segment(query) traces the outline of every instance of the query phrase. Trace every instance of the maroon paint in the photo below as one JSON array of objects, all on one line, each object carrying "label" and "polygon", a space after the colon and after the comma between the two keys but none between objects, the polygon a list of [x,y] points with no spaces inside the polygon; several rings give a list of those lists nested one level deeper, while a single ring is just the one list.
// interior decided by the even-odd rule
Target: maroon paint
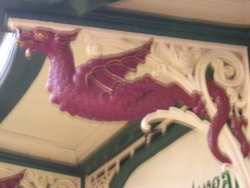
[{"label": "maroon paint", "polygon": [[228,97],[223,89],[214,83],[214,81],[207,79],[207,84],[209,93],[213,99],[217,107],[217,111],[216,113],[212,119],[208,134],[208,143],[209,147],[212,152],[216,157],[218,159],[222,162],[229,163],[231,162],[226,156],[222,155],[218,147],[218,137],[220,132],[223,127],[223,125],[227,123],[229,120],[231,123],[231,129],[233,133],[240,143],[241,145],[241,150],[244,157],[246,157],[249,153],[249,144],[243,132],[242,131],[242,126],[247,126],[247,122],[245,118],[241,117],[242,118],[238,118],[235,116],[229,117],[230,107],[230,105]]},{"label": "maroon paint", "polygon": [[[106,56],[101,56],[95,59],[91,59],[85,64],[75,69],[73,55],[70,46],[70,42],[76,39],[79,30],[62,33],[43,28],[38,28],[32,31],[24,31],[20,29],[17,30],[17,35],[20,45],[24,49],[29,49],[32,51],[37,51],[46,55],[50,60],[50,69],[47,87],[51,94],[50,98],[52,102],[58,104],[61,111],[67,111],[72,115],[78,115],[85,118],[103,121],[117,121],[124,120],[128,121],[142,118],[147,114],[155,111],[158,109],[165,109],[178,103],[186,105],[195,113],[202,116],[206,115],[206,110],[204,105],[201,100],[200,95],[194,92],[190,95],[180,86],[176,83],[172,83],[167,85],[157,81],[148,75],[146,75],[136,80],[129,81],[124,79],[125,75],[131,71],[136,71],[138,64],[144,63],[146,57],[150,52],[150,48],[152,43],[152,39],[139,47],[122,53]],[[223,126],[228,120],[230,108],[227,95],[224,90],[217,85],[211,80],[207,80],[208,88],[210,94],[217,104],[217,112],[212,121],[208,135],[208,140],[209,146],[216,158],[222,162],[230,162],[230,160],[219,151],[217,144],[217,138]]]},{"label": "maroon paint", "polygon": [[19,173],[12,176],[7,177],[3,178],[0,178],[0,188],[16,188],[20,183],[24,176],[25,172],[25,170],[23,170],[23,171]]},{"label": "maroon paint", "polygon": [[234,116],[233,116],[229,119],[231,119],[231,128],[234,134],[241,144],[241,150],[244,157],[247,157],[248,154],[250,149],[249,146],[249,144],[243,132],[242,131],[242,126],[245,126],[246,127],[248,123],[245,118],[241,117],[242,118],[238,118]]},{"label": "maroon paint", "polygon": [[213,82],[212,80],[207,80],[207,84],[209,93],[212,97],[217,107],[217,111],[213,118],[212,119],[210,128],[209,126],[208,137],[208,144],[210,149],[217,159],[219,159],[223,162],[230,163],[230,160],[219,151],[218,144],[218,137],[220,132],[223,127],[223,126],[228,120],[229,113],[230,111],[230,107],[229,100],[224,90]]}]

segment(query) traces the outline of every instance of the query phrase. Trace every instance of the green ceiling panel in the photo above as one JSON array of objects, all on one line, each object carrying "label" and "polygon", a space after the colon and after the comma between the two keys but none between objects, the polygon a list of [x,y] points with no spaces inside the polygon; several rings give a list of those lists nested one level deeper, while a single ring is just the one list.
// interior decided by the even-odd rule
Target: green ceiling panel
[{"label": "green ceiling panel", "polygon": [[22,97],[23,95],[27,90],[38,74],[44,62],[45,58],[45,57],[39,54],[35,53],[32,58],[33,59],[27,59],[24,55],[24,51],[20,49],[15,46],[14,48],[17,48],[17,50],[13,50],[13,52],[12,56],[9,61],[10,66],[8,70],[6,71],[5,76],[1,81],[0,90],[0,108],[1,106],[0,115],[0,121],[1,123],[4,119],[10,112]]}]

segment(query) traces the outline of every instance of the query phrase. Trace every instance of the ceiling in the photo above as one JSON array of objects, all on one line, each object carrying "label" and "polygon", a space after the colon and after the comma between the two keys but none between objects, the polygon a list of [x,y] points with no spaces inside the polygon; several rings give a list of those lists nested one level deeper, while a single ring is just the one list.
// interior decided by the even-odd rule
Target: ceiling
[{"label": "ceiling", "polygon": [[150,14],[155,14],[161,16],[173,17],[204,22],[210,22],[222,24],[245,25],[250,26],[250,0],[208,0],[204,1],[198,0],[174,0],[176,1],[156,0],[152,1],[148,0],[122,0],[113,3],[109,5],[110,7],[142,12]]},{"label": "ceiling", "polygon": [[[12,152],[22,155],[65,164],[76,165],[88,158],[93,152],[125,126],[126,122],[101,122],[89,120],[83,118],[70,116],[68,113],[59,111],[56,105],[49,102],[49,95],[45,87],[47,76],[49,69],[49,64],[46,60],[42,69],[31,86],[19,102],[1,124],[0,131],[0,149],[5,151]],[[246,0],[209,0],[205,1],[195,0],[177,0],[173,1],[157,0],[121,0],[109,5],[109,7],[119,9],[147,13],[145,14],[155,15],[163,17],[172,17],[184,19],[193,20],[204,22],[212,22],[218,24],[240,25],[245,27],[250,25],[250,1]],[[19,26],[34,27],[38,25],[40,26],[41,22],[30,22],[27,20],[9,19],[8,25],[12,28]],[[45,27],[63,27],[52,23],[42,23]],[[76,62],[84,62],[90,57],[87,55],[81,58]],[[71,26],[64,25],[63,30],[71,29]],[[72,51],[76,51],[77,47],[76,48]]]},{"label": "ceiling", "polygon": [[[1,148],[9,151],[13,151],[27,156],[31,156],[67,164],[74,165],[78,164],[87,157],[102,144],[116,133],[121,128],[127,123],[125,122],[103,122],[85,119],[77,116],[73,117],[66,112],[61,112],[56,105],[51,103],[49,100],[49,93],[45,87],[49,70],[49,63],[47,59],[37,77],[19,102],[4,120],[1,124],[0,132],[1,136]],[[74,26],[41,22],[35,22],[31,20],[9,19],[9,23],[10,27],[15,28],[19,26],[31,28],[38,26],[48,27],[60,30],[74,30]],[[80,45],[86,43],[82,34],[79,34],[77,41],[73,43],[72,47],[75,54],[75,60],[77,66],[91,58],[85,51],[85,46]]]}]

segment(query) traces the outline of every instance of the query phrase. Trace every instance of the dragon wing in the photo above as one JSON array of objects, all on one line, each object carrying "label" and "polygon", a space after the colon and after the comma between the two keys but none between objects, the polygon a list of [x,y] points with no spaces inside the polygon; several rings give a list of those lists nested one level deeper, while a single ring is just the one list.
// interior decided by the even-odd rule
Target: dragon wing
[{"label": "dragon wing", "polygon": [[85,76],[85,81],[88,87],[93,87],[101,89],[104,93],[113,91],[114,86],[118,84],[126,81],[124,78],[127,73],[132,71],[135,72],[138,65],[144,63],[147,55],[150,53],[150,49],[153,41],[153,39],[149,39],[146,43],[139,47],[117,54],[110,56],[105,56],[95,59],[91,59],[87,64],[88,73]]}]

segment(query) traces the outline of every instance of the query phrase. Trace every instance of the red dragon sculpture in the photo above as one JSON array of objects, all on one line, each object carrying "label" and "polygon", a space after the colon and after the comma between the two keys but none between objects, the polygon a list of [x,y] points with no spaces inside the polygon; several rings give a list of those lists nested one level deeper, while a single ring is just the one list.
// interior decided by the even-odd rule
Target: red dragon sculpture
[{"label": "red dragon sculpture", "polygon": [[[78,115],[90,119],[105,121],[119,121],[124,120],[128,121],[142,118],[147,114],[155,111],[158,109],[165,109],[178,103],[185,105],[191,109],[196,114],[200,116],[206,115],[206,110],[199,94],[195,92],[190,94],[177,84],[173,83],[166,85],[155,80],[147,75],[132,81],[125,80],[125,75],[131,71],[136,71],[138,64],[144,63],[146,57],[149,53],[153,39],[151,39],[141,46],[122,53],[90,59],[87,63],[79,67],[75,68],[73,55],[70,46],[71,41],[76,39],[79,29],[71,32],[59,32],[45,28],[37,28],[31,31],[17,29],[17,38],[20,45],[26,52],[37,51],[47,56],[50,61],[50,69],[47,87],[51,94],[50,98],[52,102],[58,104],[61,111],[67,111],[72,115]],[[218,160],[229,163],[231,161],[220,152],[217,143],[218,136],[224,124],[229,120],[229,113],[230,109],[229,100],[224,90],[211,80],[207,81],[210,96],[214,99],[218,109],[216,115],[211,118],[211,124],[208,135],[208,141],[210,149]],[[232,129],[241,144],[242,151],[245,157],[249,152],[249,146],[241,130],[243,122],[234,117]]]}]

